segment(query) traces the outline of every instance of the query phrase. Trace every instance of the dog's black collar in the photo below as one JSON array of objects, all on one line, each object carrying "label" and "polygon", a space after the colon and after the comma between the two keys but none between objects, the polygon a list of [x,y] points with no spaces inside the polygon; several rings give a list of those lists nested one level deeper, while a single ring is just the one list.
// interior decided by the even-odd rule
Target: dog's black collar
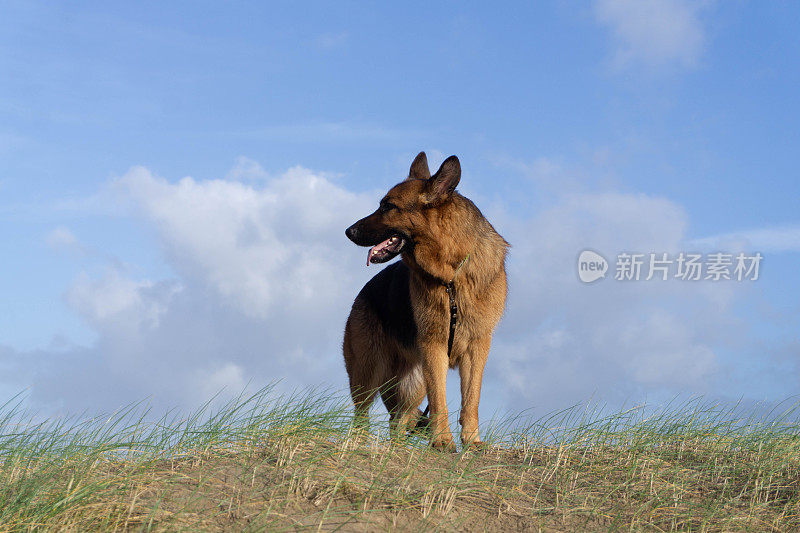
[{"label": "dog's black collar", "polygon": [[458,312],[457,304],[455,298],[455,289],[453,281],[451,281],[445,284],[445,288],[449,298],[450,318],[449,330],[447,348],[448,361],[451,355],[455,329],[457,320]]},{"label": "dog's black collar", "polygon": [[449,299],[450,319],[447,349],[448,361],[451,355],[455,329],[458,315],[457,303],[455,297],[455,288],[454,281],[457,274],[471,256],[468,254],[462,261],[456,269],[453,276],[449,282],[444,283]]}]

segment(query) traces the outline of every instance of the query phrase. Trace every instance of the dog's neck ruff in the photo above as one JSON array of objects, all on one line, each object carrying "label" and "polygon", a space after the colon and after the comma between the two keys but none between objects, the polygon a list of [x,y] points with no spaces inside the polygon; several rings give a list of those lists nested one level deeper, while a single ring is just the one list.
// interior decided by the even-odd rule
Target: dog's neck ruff
[{"label": "dog's neck ruff", "polygon": [[423,276],[445,287],[449,300],[449,315],[450,321],[449,323],[448,344],[447,354],[449,359],[451,354],[455,330],[458,314],[458,310],[455,295],[455,279],[459,272],[470,258],[471,254],[467,254],[465,258],[457,266],[450,280],[446,281],[426,271],[417,263],[417,267]]}]

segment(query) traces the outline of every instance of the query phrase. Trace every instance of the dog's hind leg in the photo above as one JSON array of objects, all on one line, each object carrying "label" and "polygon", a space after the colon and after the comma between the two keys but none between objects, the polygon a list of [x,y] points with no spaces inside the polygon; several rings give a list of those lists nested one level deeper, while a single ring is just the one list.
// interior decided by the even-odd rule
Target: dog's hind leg
[{"label": "dog's hind leg", "polygon": [[367,428],[369,425],[369,410],[377,393],[377,389],[353,389],[351,386],[351,395],[355,406],[354,425],[359,428]]},{"label": "dog's hind leg", "polygon": [[401,437],[405,436],[408,431],[416,428],[423,414],[418,408],[425,395],[425,386],[420,366],[407,368],[394,380],[381,388],[381,397],[390,415],[390,423],[391,431],[394,436]]},{"label": "dog's hind leg", "polygon": [[354,334],[353,314],[346,323],[343,347],[344,359],[349,378],[350,390],[355,409],[354,426],[365,428],[369,426],[369,410],[378,392],[382,377],[368,355],[369,348],[363,335],[359,336]]}]

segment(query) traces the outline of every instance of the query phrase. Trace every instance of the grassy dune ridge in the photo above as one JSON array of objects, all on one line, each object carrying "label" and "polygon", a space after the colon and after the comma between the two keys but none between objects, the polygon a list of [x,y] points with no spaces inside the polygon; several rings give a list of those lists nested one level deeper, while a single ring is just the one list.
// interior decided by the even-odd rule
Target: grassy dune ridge
[{"label": "grassy dune ridge", "polygon": [[425,439],[410,437],[400,443],[387,439],[385,420],[368,431],[352,429],[349,403],[334,395],[306,393],[280,397],[267,388],[251,396],[241,396],[214,411],[208,405],[188,417],[170,413],[155,421],[142,403],[105,417],[39,420],[23,412],[18,398],[0,408],[0,530],[66,529],[73,530],[282,530],[313,529],[355,531],[392,530],[618,530],[717,530],[788,531],[800,529],[800,426],[796,404],[790,402],[762,417],[694,399],[653,411],[641,408],[611,414],[576,407],[535,420],[504,419],[484,429],[488,450],[447,454],[428,449]]}]

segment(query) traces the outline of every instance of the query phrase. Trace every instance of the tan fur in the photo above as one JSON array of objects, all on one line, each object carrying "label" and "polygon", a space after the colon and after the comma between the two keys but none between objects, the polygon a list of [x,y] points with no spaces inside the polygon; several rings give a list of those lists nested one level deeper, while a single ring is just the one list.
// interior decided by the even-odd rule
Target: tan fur
[{"label": "tan fur", "polygon": [[[478,408],[482,378],[494,330],[504,311],[507,289],[505,258],[508,245],[470,200],[453,190],[460,179],[460,165],[455,157],[449,158],[436,175],[428,180],[427,163],[423,153],[415,159],[409,178],[390,189],[383,201],[398,207],[384,212],[380,209],[352,226],[358,231],[377,233],[385,227],[409,236],[411,243],[401,251],[402,260],[409,269],[409,296],[417,333],[413,346],[405,346],[389,333],[379,317],[362,297],[356,298],[346,325],[343,350],[357,417],[364,417],[376,394],[380,392],[390,413],[393,430],[402,433],[412,427],[421,414],[418,408],[427,393],[429,403],[432,446],[453,449],[453,439],[447,419],[446,380],[448,368],[458,368],[461,380],[461,441],[468,446],[480,444],[478,429]],[[448,360],[449,302],[444,283],[453,279],[458,312],[452,350]]]}]

